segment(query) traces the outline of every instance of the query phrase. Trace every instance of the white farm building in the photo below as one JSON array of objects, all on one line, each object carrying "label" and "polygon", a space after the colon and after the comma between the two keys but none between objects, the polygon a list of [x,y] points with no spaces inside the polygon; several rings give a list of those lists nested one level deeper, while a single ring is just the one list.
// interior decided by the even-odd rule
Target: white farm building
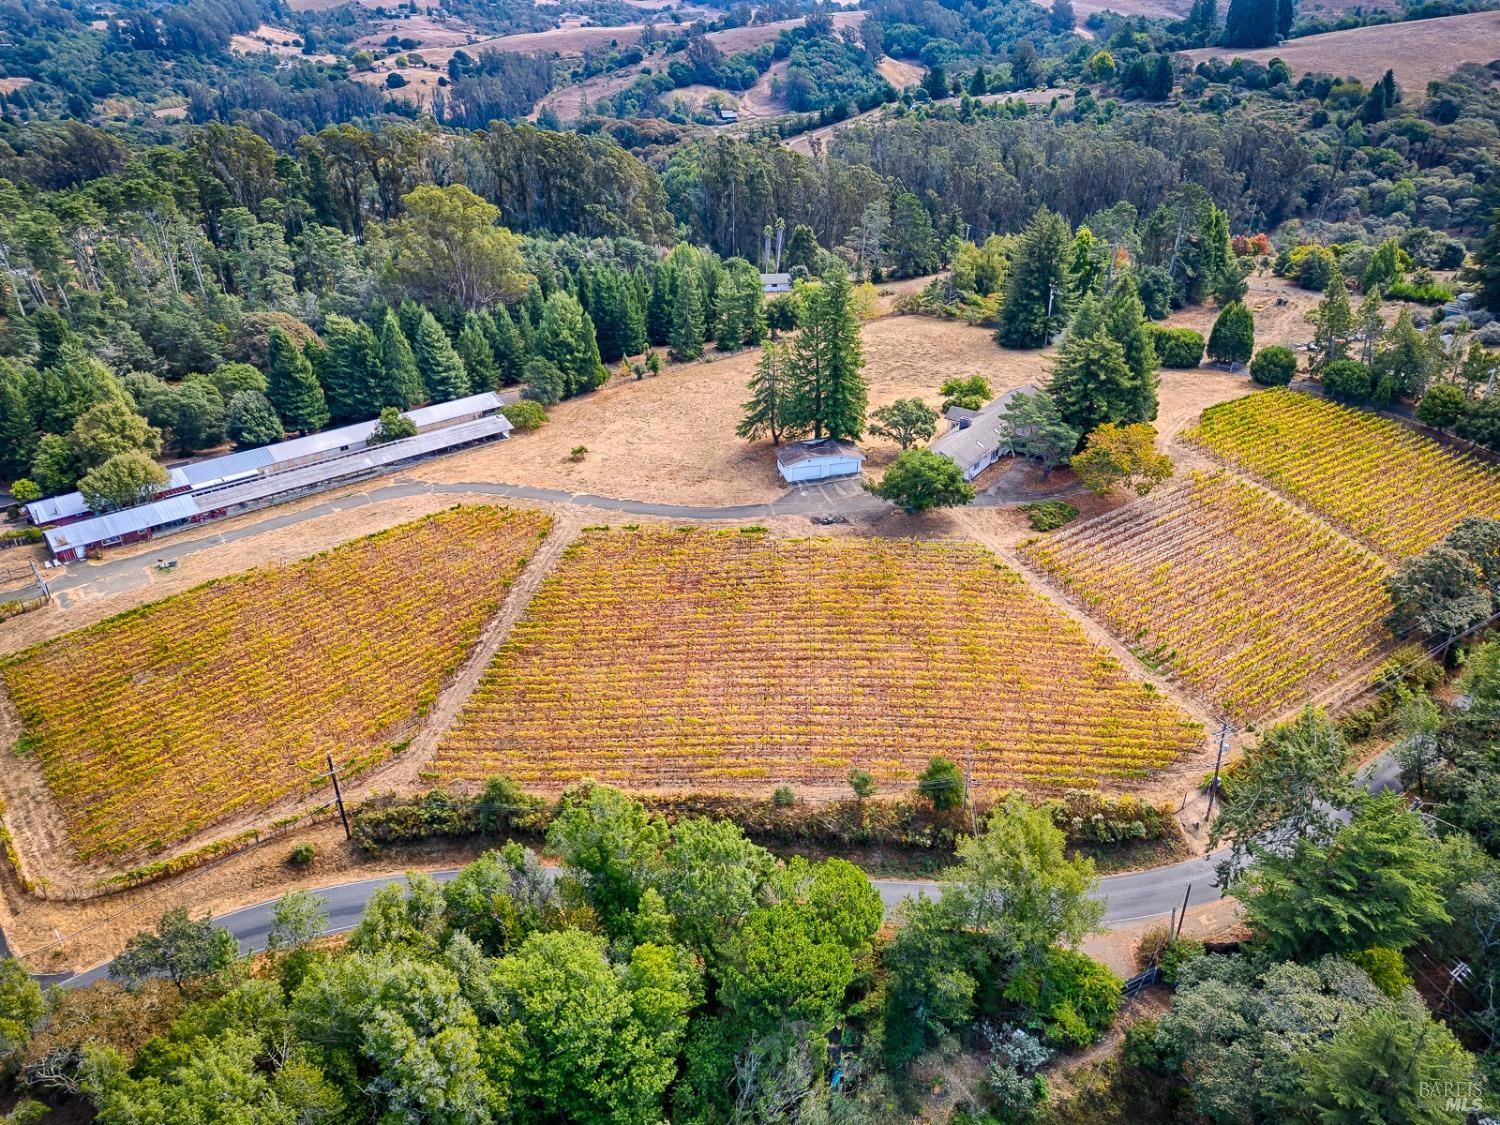
[{"label": "white farm building", "polygon": [[119,511],[95,515],[78,491],[26,505],[28,519],[43,530],[45,541],[58,561],[82,560],[90,549],[151,539],[157,534],[248,511],[377,475],[394,467],[509,435],[514,426],[500,411],[504,404],[500,394],[490,392],[403,412],[419,431],[411,437],[370,445],[377,422],[364,422],[169,468],[167,485],[152,501]]},{"label": "white farm building", "polygon": [[850,442],[831,439],[794,441],[776,449],[777,468],[783,479],[790,485],[827,479],[859,475],[865,456],[857,446]]}]

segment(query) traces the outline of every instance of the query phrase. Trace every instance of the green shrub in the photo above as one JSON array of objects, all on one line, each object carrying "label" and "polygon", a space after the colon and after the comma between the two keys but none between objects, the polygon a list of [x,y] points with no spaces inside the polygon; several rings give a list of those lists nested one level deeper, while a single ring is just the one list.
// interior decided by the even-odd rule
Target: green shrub
[{"label": "green shrub", "polygon": [[1189,962],[1205,955],[1205,947],[1203,942],[1193,938],[1178,937],[1169,941],[1162,952],[1159,962],[1163,981],[1174,987],[1178,982],[1182,968]]},{"label": "green shrub", "polygon": [[1345,959],[1365,971],[1377,987],[1388,996],[1398,999],[1409,988],[1413,986],[1413,981],[1407,973],[1403,955],[1397,950],[1384,947],[1373,947],[1345,955]]},{"label": "green shrub", "polygon": [[1383,291],[1383,298],[1390,300],[1401,300],[1428,305],[1444,304],[1453,300],[1455,295],[1452,290],[1436,282],[1416,283],[1406,280],[1401,280],[1393,283]]},{"label": "green shrub", "polygon": [[1148,1016],[1135,1021],[1125,1029],[1120,1059],[1127,1065],[1157,1073],[1164,1073],[1167,1068],[1166,1061],[1156,1042],[1158,1023],[1157,1018]]},{"label": "green shrub", "polygon": [[542,806],[542,801],[525,793],[522,789],[506,777],[496,776],[488,779],[481,794],[475,820],[476,826],[480,832],[493,836],[505,836],[511,831],[517,820],[530,815]]},{"label": "green shrub", "polygon": [[316,856],[315,846],[308,841],[294,846],[289,855],[288,861],[292,866],[308,866]]},{"label": "green shrub", "polygon": [[1136,962],[1142,972],[1154,964],[1160,968],[1163,981],[1169,985],[1175,986],[1178,982],[1182,967],[1191,961],[1205,954],[1205,946],[1201,941],[1190,937],[1174,937],[1167,926],[1159,926],[1147,931],[1141,938],[1136,947]]},{"label": "green shrub", "polygon": [[779,786],[772,792],[772,805],[777,808],[790,808],[796,804],[795,792],[789,786]]},{"label": "green shrub", "polygon": [[1464,416],[1468,407],[1467,397],[1462,389],[1452,384],[1438,384],[1429,388],[1418,403],[1416,415],[1423,423],[1441,430],[1447,429]]},{"label": "green shrub", "polygon": [[501,407],[501,414],[508,419],[517,431],[526,432],[537,430],[548,421],[545,407],[539,402],[524,399]]},{"label": "green shrub", "polygon": [[1205,340],[1201,333],[1189,328],[1173,328],[1149,324],[1148,329],[1155,348],[1160,366],[1167,368],[1182,369],[1196,368],[1202,363],[1205,347]]},{"label": "green shrub", "polygon": [[369,854],[376,854],[387,844],[417,841],[437,837],[461,837],[475,834],[478,830],[478,807],[476,802],[456,797],[439,788],[413,798],[376,798],[357,807],[351,817],[351,834],[354,844]]},{"label": "green shrub", "polygon": [[1062,797],[1049,800],[1046,805],[1054,823],[1074,843],[1097,843],[1112,844],[1126,841],[1168,839],[1176,835],[1176,823],[1169,806],[1148,804],[1129,794],[1112,797],[1091,789],[1066,790]]},{"label": "green shrub", "polygon": [[942,811],[959,807],[964,797],[964,783],[963,774],[953,762],[941,756],[934,756],[918,779],[917,792],[929,801],[935,811]]},{"label": "green shrub", "polygon": [[1039,501],[1022,505],[1021,510],[1027,513],[1033,530],[1045,532],[1057,529],[1078,516],[1079,512],[1076,507],[1063,501]]},{"label": "green shrub", "polygon": [[1341,359],[1328,364],[1323,370],[1320,376],[1324,391],[1332,398],[1344,402],[1358,403],[1367,401],[1370,397],[1372,390],[1370,369],[1366,365],[1353,360]]},{"label": "green shrub", "polygon": [[1049,949],[1037,964],[1022,969],[1007,986],[1004,993],[1006,999],[1020,1006],[1024,1024],[1042,1033],[1044,1041],[1074,1047],[1088,1046],[1113,1025],[1121,1003],[1122,980],[1106,966],[1078,951],[1055,947]]},{"label": "green shrub", "polygon": [[1264,386],[1285,386],[1290,383],[1297,369],[1297,357],[1291,349],[1281,345],[1273,345],[1263,349],[1254,356],[1250,364],[1250,374],[1253,381]]},{"label": "green shrub", "polygon": [[1317,292],[1324,292],[1338,267],[1336,258],[1330,248],[1319,246],[1311,246],[1296,265],[1295,279],[1300,288]]}]

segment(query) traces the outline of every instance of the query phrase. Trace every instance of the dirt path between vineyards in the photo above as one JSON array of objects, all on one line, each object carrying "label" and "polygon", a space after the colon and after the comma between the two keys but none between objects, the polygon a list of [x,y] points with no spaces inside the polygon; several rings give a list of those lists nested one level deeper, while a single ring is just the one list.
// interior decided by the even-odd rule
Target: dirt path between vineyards
[{"label": "dirt path between vineyards", "polygon": [[[5,769],[0,770],[0,803],[4,812],[4,831],[8,832],[12,843],[10,861],[17,867],[19,876],[33,884],[69,887],[85,887],[107,874],[106,868],[81,861],[71,838],[63,811],[48,787],[42,766],[36,755],[15,749],[6,753]],[[0,746],[15,747],[24,727],[9,692],[0,685]]]},{"label": "dirt path between vineyards", "polygon": [[[351,804],[379,793],[415,789],[442,735],[447,731],[546,576],[582,526],[585,513],[565,510],[555,516],[551,531],[518,576],[465,662],[441,690],[430,714],[405,728],[414,732],[406,749],[390,761],[377,765],[343,788],[345,800]],[[5,821],[12,838],[21,876],[46,887],[49,897],[83,899],[119,892],[99,890],[100,881],[119,871],[121,865],[81,861],[60,806],[48,789],[42,768],[33,756],[12,753],[0,784],[5,806]],[[263,830],[286,817],[313,815],[329,803],[330,791],[322,787],[313,793],[303,792],[218,823],[169,852],[153,857],[160,861],[195,850],[215,840],[227,840],[251,829]],[[0,745],[13,745],[23,728],[8,693],[0,689]],[[258,842],[263,844],[282,837],[282,833],[272,829]]]},{"label": "dirt path between vineyards", "polygon": [[964,511],[959,514],[958,521],[973,539],[994,553],[1020,575],[1033,592],[1079,626],[1090,641],[1109,652],[1120,662],[1125,675],[1147,681],[1164,697],[1205,728],[1205,739],[1199,751],[1157,771],[1143,785],[1130,787],[1130,792],[1152,803],[1182,798],[1182,775],[1201,773],[1205,763],[1212,768],[1213,753],[1206,733],[1212,729],[1215,718],[1208,706],[1170,680],[1143,665],[1125,646],[1100,624],[1028,568],[1015,546],[1012,538],[976,512]]},{"label": "dirt path between vineyards", "polygon": [[575,540],[583,526],[583,512],[564,511],[557,515],[549,534],[508,592],[503,604],[485,629],[467,661],[443,690],[406,751],[396,760],[369,773],[349,794],[362,797],[389,790],[408,791],[417,785],[444,735],[448,732],[498,652],[569,545]]}]

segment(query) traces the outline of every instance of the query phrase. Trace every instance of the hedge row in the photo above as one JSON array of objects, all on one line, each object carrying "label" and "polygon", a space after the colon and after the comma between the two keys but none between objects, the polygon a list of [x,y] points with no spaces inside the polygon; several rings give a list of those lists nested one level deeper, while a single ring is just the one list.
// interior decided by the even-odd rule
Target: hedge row
[{"label": "hedge row", "polygon": [[[690,793],[639,798],[646,807],[670,823],[694,817],[729,820],[741,827],[750,838],[763,843],[878,846],[951,852],[972,826],[965,810],[935,811],[927,801],[911,796],[860,801],[854,799],[814,802],[747,796]],[[500,837],[515,833],[543,837],[557,809],[557,803],[526,795],[505,778],[492,778],[478,797],[455,795],[439,788],[411,798],[387,796],[370,799],[352,812],[351,829],[355,844],[371,855],[390,845],[440,838]],[[1086,790],[1071,790],[1042,804],[1072,843],[1106,844],[1175,838],[1177,827],[1169,806],[1152,806],[1130,796],[1113,797]],[[975,814],[982,822],[993,802],[977,801]]]}]

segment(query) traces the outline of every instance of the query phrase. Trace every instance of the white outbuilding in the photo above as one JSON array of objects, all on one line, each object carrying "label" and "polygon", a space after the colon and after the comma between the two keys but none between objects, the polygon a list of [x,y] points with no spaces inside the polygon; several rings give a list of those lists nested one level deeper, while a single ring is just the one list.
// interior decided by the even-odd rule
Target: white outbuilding
[{"label": "white outbuilding", "polygon": [[776,454],[778,471],[787,483],[792,484],[860,475],[865,456],[857,446],[850,442],[830,438],[792,442],[778,448]]}]

